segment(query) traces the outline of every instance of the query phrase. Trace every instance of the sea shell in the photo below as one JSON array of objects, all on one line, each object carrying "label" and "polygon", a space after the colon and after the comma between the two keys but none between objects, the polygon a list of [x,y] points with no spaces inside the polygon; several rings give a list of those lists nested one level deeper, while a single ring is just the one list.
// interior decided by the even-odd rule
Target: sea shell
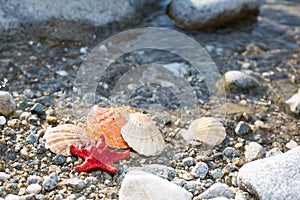
[{"label": "sea shell", "polygon": [[46,141],[45,147],[49,149],[54,153],[57,154],[61,154],[66,156],[70,155],[69,148],[71,144],[77,147],[85,147],[89,146],[94,145],[96,144],[96,140],[87,132],[83,129],[75,125],[71,124],[62,124],[64,125],[59,125],[53,128],[49,128],[45,133],[44,137]]},{"label": "sea shell", "polygon": [[165,145],[164,140],[162,135],[150,117],[144,114],[136,112],[138,113],[127,113],[126,115],[128,122],[122,127],[121,132],[124,139],[128,144],[132,148],[139,153],[148,156],[152,156],[160,154],[163,150]]},{"label": "sea shell", "polygon": [[100,108],[97,106],[93,106],[87,117],[87,120],[84,127],[97,141],[100,135],[104,135],[107,146],[114,148],[118,148],[122,149],[130,147],[124,140],[122,136],[120,131],[123,126],[127,123],[126,113],[131,113],[135,111],[125,107],[109,108]]},{"label": "sea shell", "polygon": [[183,129],[179,132],[185,140],[189,143],[194,144],[198,144],[200,143],[206,146],[210,147],[221,143],[226,137],[226,132],[224,127],[223,124],[216,119],[211,117],[203,117],[193,121],[190,125],[188,130]]}]

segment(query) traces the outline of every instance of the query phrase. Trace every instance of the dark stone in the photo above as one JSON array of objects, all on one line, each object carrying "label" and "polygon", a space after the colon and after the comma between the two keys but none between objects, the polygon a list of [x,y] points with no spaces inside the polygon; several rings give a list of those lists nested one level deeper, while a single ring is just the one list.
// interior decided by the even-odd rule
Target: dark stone
[{"label": "dark stone", "polygon": [[37,103],[31,108],[31,113],[34,114],[40,115],[44,114],[44,109],[42,105],[43,104]]}]

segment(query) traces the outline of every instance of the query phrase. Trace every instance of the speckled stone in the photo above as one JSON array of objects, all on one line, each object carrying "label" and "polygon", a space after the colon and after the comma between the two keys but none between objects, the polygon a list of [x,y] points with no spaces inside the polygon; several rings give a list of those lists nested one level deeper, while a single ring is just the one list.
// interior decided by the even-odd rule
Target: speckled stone
[{"label": "speckled stone", "polygon": [[254,161],[246,164],[242,166],[238,173],[238,184],[241,189],[245,190],[254,195],[259,199],[263,200],[272,199],[284,199],[295,200],[299,199],[300,183],[300,170],[299,166],[300,160],[300,147],[297,147],[285,153],[263,159]]},{"label": "speckled stone", "polygon": [[245,158],[248,162],[251,161],[258,159],[260,159],[264,157],[266,153],[265,150],[259,143],[255,142],[250,142],[249,144],[245,146]]},{"label": "speckled stone", "polygon": [[210,199],[219,197],[223,197],[228,198],[230,199],[234,197],[234,195],[232,191],[228,185],[221,183],[215,183],[204,192],[199,195],[200,198],[205,199]]},{"label": "speckled stone", "polygon": [[201,179],[205,178],[206,174],[207,176],[208,171],[208,167],[206,163],[202,162],[198,162],[195,167],[194,166],[191,172],[191,173],[195,178],[199,178]]},{"label": "speckled stone", "polygon": [[15,113],[16,109],[16,105],[13,97],[9,92],[5,91],[0,91],[0,115],[6,116],[6,117],[11,115]]},{"label": "speckled stone", "polygon": [[29,194],[33,194],[31,193],[35,194],[39,194],[40,193],[42,188],[41,185],[37,184],[33,184],[29,185],[26,189],[26,190]]}]

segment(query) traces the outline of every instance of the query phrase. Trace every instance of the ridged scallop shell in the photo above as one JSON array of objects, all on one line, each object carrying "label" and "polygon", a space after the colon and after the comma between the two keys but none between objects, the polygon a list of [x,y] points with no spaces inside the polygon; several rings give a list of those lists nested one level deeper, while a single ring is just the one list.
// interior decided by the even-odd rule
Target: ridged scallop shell
[{"label": "ridged scallop shell", "polygon": [[128,108],[121,107],[117,108],[100,108],[96,106],[94,106],[89,113],[87,117],[87,120],[84,127],[97,141],[100,135],[104,135],[107,146],[114,148],[118,148],[122,149],[130,147],[127,144],[124,140],[122,136],[120,131],[123,126],[127,123],[126,114],[127,113],[135,112],[135,111]]},{"label": "ridged scallop shell", "polygon": [[222,123],[217,120],[217,119],[209,117],[203,117],[193,121],[190,125],[188,130],[184,130],[180,131],[180,133],[185,140],[189,143],[194,144],[200,143],[205,145],[206,146],[212,146],[220,144],[226,137],[226,132],[224,127]]},{"label": "ridged scallop shell", "polygon": [[132,148],[139,153],[148,156],[152,156],[160,154],[163,150],[165,145],[164,140],[162,135],[150,117],[144,114],[140,113],[130,113],[126,114],[128,122],[121,128],[121,133],[124,139],[128,144]]},{"label": "ridged scallop shell", "polygon": [[61,154],[66,156],[70,155],[69,148],[71,144],[78,147],[84,147],[92,145],[95,145],[96,143],[95,139],[88,133],[83,129],[75,125],[71,124],[62,124],[64,125],[59,125],[53,128],[49,128],[45,133],[44,137],[46,141],[45,147],[49,149],[54,153],[57,154]]}]

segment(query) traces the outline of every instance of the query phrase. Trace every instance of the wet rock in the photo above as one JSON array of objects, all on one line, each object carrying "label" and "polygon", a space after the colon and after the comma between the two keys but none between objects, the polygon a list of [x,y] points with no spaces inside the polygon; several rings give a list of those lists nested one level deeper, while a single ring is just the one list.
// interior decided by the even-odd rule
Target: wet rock
[{"label": "wet rock", "polygon": [[191,172],[191,173],[195,178],[199,178],[201,179],[205,178],[206,174],[207,176],[208,171],[208,167],[206,163],[202,162],[198,162],[195,167],[194,166]]},{"label": "wet rock", "polygon": [[223,84],[226,92],[235,94],[236,93],[254,93],[257,88],[258,88],[259,84],[259,82],[253,77],[241,71],[236,71],[232,70],[234,71],[229,71],[224,74],[224,76],[220,82],[219,81],[216,87],[220,89],[219,90],[223,89],[220,87],[218,87],[219,84]]},{"label": "wet rock", "polygon": [[287,148],[290,149],[294,148],[298,146],[297,142],[293,141],[295,140],[290,140],[286,145]]},{"label": "wet rock", "polygon": [[297,147],[285,153],[271,157],[251,162],[246,164],[239,170],[238,177],[238,182],[239,188],[245,190],[254,195],[259,199],[299,199],[300,184],[299,180],[300,180],[299,166],[300,160],[300,147]]},{"label": "wet rock", "polygon": [[6,123],[6,118],[4,116],[0,116],[0,125],[5,125]]},{"label": "wet rock", "polygon": [[137,167],[129,168],[129,171],[134,170],[139,170],[147,172],[158,176],[162,178],[166,179],[170,181],[172,181],[176,175],[177,174],[175,169],[173,168],[162,165],[156,164],[152,164],[142,167]]},{"label": "wet rock", "polygon": [[235,133],[238,135],[246,135],[250,130],[249,124],[243,121],[240,121],[235,128]]},{"label": "wet rock", "polygon": [[223,197],[228,198],[230,199],[234,197],[234,195],[232,191],[228,185],[221,183],[215,183],[204,192],[199,195],[200,198],[205,199],[210,199],[219,197]]},{"label": "wet rock", "polygon": [[32,193],[35,194],[39,194],[41,191],[42,187],[38,184],[33,184],[29,185],[26,189],[27,193],[32,194]]},{"label": "wet rock", "polygon": [[286,105],[287,103],[289,106],[290,111],[294,114],[299,115],[300,115],[300,88],[297,93],[292,96],[291,98],[286,101]]},{"label": "wet rock", "polygon": [[122,200],[143,199],[144,200],[161,199],[184,200],[190,200],[191,198],[190,194],[183,188],[168,181],[152,174],[141,171],[135,170],[127,173],[122,183],[121,188],[119,192],[119,199]]},{"label": "wet rock", "polygon": [[234,148],[232,147],[227,147],[223,150],[223,154],[227,157],[230,158],[239,157],[240,156],[239,152]]},{"label": "wet rock", "polygon": [[168,8],[168,13],[171,18],[175,21],[178,26],[189,29],[207,29],[211,28],[222,27],[230,23],[243,19],[251,19],[251,17],[256,15],[261,2],[260,0],[246,0],[242,1],[236,0],[215,0],[211,1],[195,0],[194,1],[188,0],[173,0]]},{"label": "wet rock", "polygon": [[249,162],[254,160],[263,158],[264,157],[266,152],[265,151],[265,150],[259,143],[255,142],[250,142],[249,144],[245,146],[245,159]]},{"label": "wet rock", "polygon": [[[16,1],[5,1],[0,6],[0,13],[8,13],[0,16],[0,29],[8,28],[17,26],[26,22],[31,24],[43,22],[51,19],[84,22],[97,26],[101,26],[116,22],[133,22],[139,19],[144,14],[150,13],[151,9],[150,4],[156,1],[137,1],[129,0],[123,1],[113,0],[108,2],[103,0],[98,1],[96,0],[91,0],[87,5],[85,0],[77,0],[71,4],[64,1],[59,1],[54,4],[51,0],[47,0],[42,2],[37,0],[31,0],[26,2]],[[147,7],[147,9],[142,9]]]},{"label": "wet rock", "polygon": [[13,96],[8,92],[4,91],[0,91],[0,115],[6,116],[6,117],[11,115],[15,113],[16,109],[16,105]]}]

